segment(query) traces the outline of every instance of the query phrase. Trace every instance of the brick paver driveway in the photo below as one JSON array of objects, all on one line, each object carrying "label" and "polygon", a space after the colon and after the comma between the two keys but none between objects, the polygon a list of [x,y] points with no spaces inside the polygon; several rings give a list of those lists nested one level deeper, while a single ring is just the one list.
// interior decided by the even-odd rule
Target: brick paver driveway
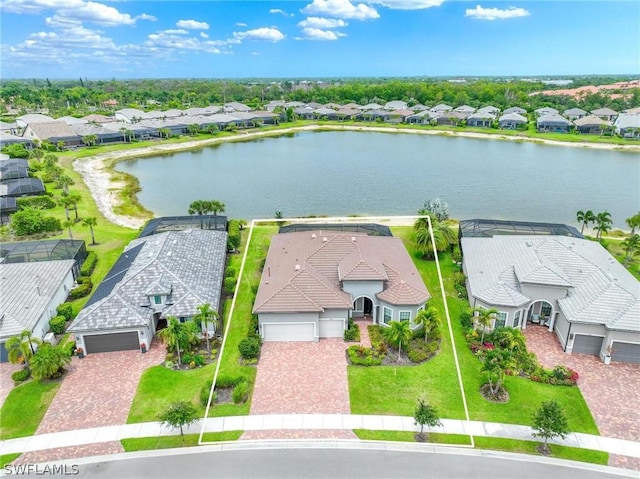
[{"label": "brick paver driveway", "polygon": [[[74,357],[63,380],[59,390],[35,433],[40,434],[70,430],[125,424],[141,375],[147,368],[159,364],[163,361],[166,351],[162,344],[154,342],[153,346],[145,355],[137,351],[127,351],[91,354],[82,359]],[[33,463],[91,455],[124,452],[119,443],[105,443],[78,447],[53,450],[30,452],[23,455],[17,460],[22,463]]]},{"label": "brick paver driveway", "polygon": [[23,365],[17,365],[13,364],[6,362],[8,363],[0,363],[0,407],[2,407],[6,398],[14,386],[14,383],[11,376],[14,372],[19,370],[23,368]]},{"label": "brick paver driveway", "polygon": [[[632,364],[613,362],[609,365],[602,363],[598,357],[584,354],[564,354],[555,334],[540,326],[528,326],[524,332],[529,350],[536,353],[541,364],[549,368],[559,364],[565,365],[579,372],[578,385],[593,415],[601,435],[636,441],[640,441],[640,412],[638,408],[640,401],[640,366]],[[628,457],[612,455],[608,464],[613,466],[639,468],[640,460]]]},{"label": "brick paver driveway", "polygon": [[[335,414],[340,413],[349,414],[350,410],[345,349],[346,345],[342,339],[323,339],[318,342],[268,342],[263,344],[252,399],[251,414],[311,414],[316,413]],[[252,431],[243,435],[243,439],[282,438],[352,438],[356,437],[349,431]]]}]

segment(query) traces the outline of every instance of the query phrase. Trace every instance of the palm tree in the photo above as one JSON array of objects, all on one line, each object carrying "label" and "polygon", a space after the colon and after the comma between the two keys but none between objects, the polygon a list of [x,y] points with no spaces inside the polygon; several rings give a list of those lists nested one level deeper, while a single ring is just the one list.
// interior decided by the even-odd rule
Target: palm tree
[{"label": "palm tree", "polygon": [[30,367],[32,374],[35,379],[48,379],[58,376],[63,369],[65,365],[71,363],[70,351],[66,348],[59,346],[54,346],[48,343],[43,343],[32,357]]},{"label": "palm tree", "polygon": [[68,230],[69,238],[72,239],[73,239],[72,231],[71,229],[75,224],[76,223],[72,220],[69,219],[62,222],[62,224],[63,228],[67,228]]},{"label": "palm tree", "polygon": [[188,210],[188,215],[202,215],[206,214],[211,211],[210,202],[203,200],[195,200],[189,205]]},{"label": "palm tree", "polygon": [[386,328],[383,329],[383,334],[388,342],[398,347],[398,361],[400,361],[401,356],[402,346],[408,344],[412,336],[412,332],[408,321],[391,321]]},{"label": "palm tree", "polygon": [[625,239],[621,244],[625,251],[624,265],[627,266],[633,261],[634,257],[640,253],[640,234],[633,234],[633,235]]},{"label": "palm tree", "polygon": [[485,343],[484,342],[484,338],[485,330],[491,326],[492,322],[495,318],[499,312],[496,308],[487,309],[479,307],[474,309],[473,312],[477,312],[478,314],[474,316],[476,321],[479,326],[482,326],[481,340],[481,344]]},{"label": "palm tree", "polygon": [[79,193],[75,192],[68,192],[70,193],[66,196],[69,200],[72,207],[73,207],[75,216],[75,220],[78,221],[78,213],[77,204],[81,201],[81,197]]},{"label": "palm tree", "polygon": [[63,191],[66,195],[69,192],[68,187],[70,184],[74,184],[72,178],[65,174],[61,174],[57,177],[56,182],[57,186],[63,188]]},{"label": "palm tree", "polygon": [[214,335],[217,330],[219,326],[219,314],[215,311],[211,309],[210,304],[207,303],[202,305],[198,306],[198,313],[194,316],[194,320],[197,325],[205,335],[207,343],[207,349],[210,353],[210,346],[208,330],[207,326],[210,324],[214,326]]},{"label": "palm tree", "polygon": [[[446,251],[456,240],[456,235],[453,229],[442,223],[432,220],[433,236],[435,243],[435,251],[440,252]],[[425,227],[415,230],[415,243],[424,258],[431,258],[435,257],[434,247],[429,229]]]},{"label": "palm tree", "polygon": [[482,367],[482,371],[488,374],[490,392],[493,396],[499,392],[503,382],[506,370],[512,368],[514,365],[514,358],[512,352],[506,349],[495,349],[486,352]]},{"label": "palm tree", "polygon": [[119,129],[120,133],[122,133],[123,137],[123,142],[127,143],[127,134],[128,130],[124,127],[123,127]]},{"label": "palm tree", "polygon": [[592,210],[587,210],[585,213],[581,210],[576,213],[578,223],[582,223],[581,232],[583,235],[585,227],[592,223],[596,222],[596,217]]},{"label": "palm tree", "polygon": [[596,238],[599,239],[603,237],[601,236],[611,230],[612,223],[611,214],[605,210],[605,211],[596,215],[596,221],[595,219],[596,224],[595,228],[598,232]]},{"label": "palm tree", "polygon": [[157,333],[161,340],[166,344],[167,350],[174,350],[177,352],[178,362],[179,366],[181,363],[181,343],[183,343],[183,325],[179,322],[177,318],[173,316],[169,316],[167,319],[167,327],[161,330]]},{"label": "palm tree", "polygon": [[88,227],[89,227],[92,241],[92,245],[96,245],[95,239],[93,226],[94,228],[97,224],[97,220],[96,217],[88,217],[83,219],[82,224],[83,226]]},{"label": "palm tree", "polygon": [[197,135],[200,130],[200,126],[196,123],[192,123],[194,124],[189,124],[187,128],[190,135],[195,136]]},{"label": "palm tree", "polygon": [[422,326],[425,332],[425,342],[428,342],[428,334],[435,329],[440,327],[441,323],[437,310],[433,307],[428,307],[420,311],[415,318],[415,323]]},{"label": "palm tree", "polygon": [[636,228],[640,228],[640,212],[638,212],[638,213],[625,220],[627,224],[631,229],[631,235],[632,237],[635,233]]},{"label": "palm tree", "polygon": [[69,209],[72,207],[73,203],[72,198],[67,194],[63,194],[58,200],[59,205],[64,207],[66,218],[68,222],[70,219]]},{"label": "palm tree", "polygon": [[238,222],[238,226],[239,230],[243,230],[246,226],[247,225],[247,221],[243,219],[239,219]]},{"label": "palm tree", "polygon": [[209,203],[209,211],[213,212],[215,218],[216,215],[217,217],[218,212],[225,212],[225,205],[224,203],[217,200],[213,200],[207,203]]},{"label": "palm tree", "polygon": [[8,359],[10,363],[17,364],[23,362],[28,366],[29,361],[35,353],[35,349],[34,346],[38,346],[42,344],[42,342],[39,338],[32,336],[32,332],[29,330],[23,330],[19,335],[8,338],[5,344],[5,347],[8,352]]}]

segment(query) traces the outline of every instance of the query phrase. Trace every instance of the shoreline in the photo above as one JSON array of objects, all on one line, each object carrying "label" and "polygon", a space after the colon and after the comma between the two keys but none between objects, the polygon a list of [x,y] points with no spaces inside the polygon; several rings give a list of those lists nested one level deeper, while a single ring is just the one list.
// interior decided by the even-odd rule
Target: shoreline
[{"label": "shoreline", "polygon": [[201,148],[227,142],[251,140],[256,138],[285,135],[291,133],[310,131],[351,131],[429,135],[466,138],[526,142],[556,146],[564,146],[605,150],[640,152],[640,145],[620,145],[604,143],[572,142],[487,133],[441,130],[419,130],[410,128],[343,125],[307,125],[274,130],[258,131],[240,131],[235,135],[176,143],[154,145],[100,154],[84,158],[72,160],[72,168],[81,175],[102,215],[113,224],[137,230],[146,222],[147,218],[122,215],[115,213],[115,208],[121,205],[120,200],[115,192],[123,186],[121,182],[114,180],[109,169],[119,162],[128,159],[159,155],[167,153]]}]

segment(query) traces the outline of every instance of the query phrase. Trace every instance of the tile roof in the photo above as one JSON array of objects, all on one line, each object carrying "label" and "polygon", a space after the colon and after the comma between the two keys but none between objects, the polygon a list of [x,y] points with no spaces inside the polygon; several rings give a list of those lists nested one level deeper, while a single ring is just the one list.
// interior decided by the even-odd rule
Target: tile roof
[{"label": "tile roof", "polygon": [[63,121],[51,121],[53,122],[33,123],[28,124],[27,130],[31,130],[38,139],[42,140],[54,138],[79,138],[70,127]]},{"label": "tile roof", "polygon": [[218,310],[224,270],[227,233],[220,231],[190,229],[181,231],[170,231],[137,239],[131,242],[116,262],[85,307],[71,325],[69,329],[73,331],[104,330],[148,325],[153,312],[149,305],[149,295],[169,293],[166,304],[170,306],[162,311],[161,317],[174,316],[191,316],[197,312],[197,306],[208,302],[214,310]]},{"label": "tile roof", "polygon": [[58,260],[51,261],[16,263],[0,263],[0,338],[4,339],[18,334],[25,329],[33,330],[39,319],[46,311],[53,298],[60,288],[75,264],[75,260]]},{"label": "tile roof", "polygon": [[588,115],[581,118],[574,120],[574,124],[577,126],[596,126],[605,125],[610,126],[612,123],[609,121],[604,120],[599,117],[595,115]]},{"label": "tile roof", "polygon": [[285,233],[274,236],[269,249],[254,307],[254,313],[281,312],[321,312],[328,308],[352,308],[352,296],[341,289],[341,281],[384,281],[384,291],[378,294],[379,298],[392,304],[416,305],[426,302],[430,296],[419,274],[399,238],[369,236],[359,233],[339,233],[319,230],[312,231]]},{"label": "tile roof", "polygon": [[563,236],[499,236],[491,238],[463,237],[461,241],[464,254],[465,270],[468,277],[469,294],[490,304],[517,307],[539,298],[527,298],[521,290],[521,280],[541,284],[553,285],[567,288],[566,296],[558,300],[558,305],[567,319],[574,322],[601,324],[610,329],[640,332],[640,283],[614,258],[598,242]]}]

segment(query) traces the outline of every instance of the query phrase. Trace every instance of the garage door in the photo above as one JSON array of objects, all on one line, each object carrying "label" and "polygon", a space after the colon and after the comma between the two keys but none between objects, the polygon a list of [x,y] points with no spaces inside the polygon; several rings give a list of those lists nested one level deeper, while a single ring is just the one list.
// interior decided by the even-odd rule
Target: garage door
[{"label": "garage door", "polygon": [[339,338],[343,337],[344,333],[344,320],[339,318],[337,319],[319,319],[319,337],[324,338]]},{"label": "garage door", "polygon": [[5,343],[0,343],[0,362],[8,362],[8,353],[5,347]]},{"label": "garage door", "polygon": [[84,335],[83,338],[87,353],[94,353],[118,351],[126,350],[139,349],[140,343],[137,331],[128,332],[94,335]]},{"label": "garage door", "polygon": [[277,324],[263,323],[263,339],[265,342],[276,341],[314,341],[314,323],[299,323]]},{"label": "garage door", "polygon": [[580,335],[576,334],[575,337],[573,346],[572,353],[578,353],[594,355],[599,355],[604,337],[594,336]]},{"label": "garage door", "polygon": [[640,364],[640,344],[628,343],[614,341],[613,343],[613,347],[611,355],[611,359],[615,361],[625,362],[629,363]]}]

